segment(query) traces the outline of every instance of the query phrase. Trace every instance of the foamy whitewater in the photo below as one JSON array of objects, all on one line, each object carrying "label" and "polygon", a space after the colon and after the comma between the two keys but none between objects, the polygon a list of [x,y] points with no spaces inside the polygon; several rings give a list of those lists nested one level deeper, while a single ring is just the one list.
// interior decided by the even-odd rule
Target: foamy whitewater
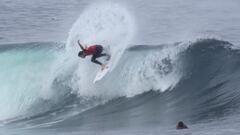
[{"label": "foamy whitewater", "polygon": [[[240,30],[239,1],[203,1],[199,2],[190,0],[184,2],[151,0],[147,2],[142,0],[126,1],[109,0],[99,1],[79,1],[75,0],[65,1],[15,1],[2,0],[0,4],[0,83],[0,134],[21,135],[54,135],[105,134],[103,135],[127,134],[131,135],[154,134],[173,135],[177,134],[212,135],[239,134],[240,95],[238,82],[240,81],[240,66],[239,37]],[[77,56],[80,49],[77,43],[78,39],[83,45],[101,44],[106,52],[111,54],[111,67],[107,75],[96,83],[92,83],[100,67],[90,61],[91,57],[82,59]],[[184,121],[190,129],[176,130],[177,121]],[[100,61],[105,59],[100,57]]]}]

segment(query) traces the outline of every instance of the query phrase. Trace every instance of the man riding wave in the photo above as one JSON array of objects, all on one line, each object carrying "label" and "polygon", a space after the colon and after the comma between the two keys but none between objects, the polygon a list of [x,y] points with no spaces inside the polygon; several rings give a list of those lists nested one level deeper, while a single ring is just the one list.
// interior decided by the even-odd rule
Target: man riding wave
[{"label": "man riding wave", "polygon": [[103,56],[107,56],[108,57],[107,60],[111,59],[110,58],[110,55],[106,53],[102,53],[103,49],[102,45],[92,45],[88,47],[86,47],[84,48],[82,44],[81,44],[79,40],[78,39],[78,44],[82,50],[83,51],[79,51],[78,56],[82,58],[86,58],[84,57],[92,55],[91,61],[96,64],[97,64],[101,66],[102,70],[106,67],[106,65],[102,63],[97,60],[96,59]]}]

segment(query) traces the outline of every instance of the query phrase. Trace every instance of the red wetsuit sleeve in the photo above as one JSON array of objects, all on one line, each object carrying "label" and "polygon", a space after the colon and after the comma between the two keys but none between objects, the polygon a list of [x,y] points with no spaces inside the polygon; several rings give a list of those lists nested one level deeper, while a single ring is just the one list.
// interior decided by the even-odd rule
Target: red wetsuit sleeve
[{"label": "red wetsuit sleeve", "polygon": [[94,55],[92,54],[96,53],[96,45],[93,45],[85,49],[84,50],[85,54],[88,55]]}]

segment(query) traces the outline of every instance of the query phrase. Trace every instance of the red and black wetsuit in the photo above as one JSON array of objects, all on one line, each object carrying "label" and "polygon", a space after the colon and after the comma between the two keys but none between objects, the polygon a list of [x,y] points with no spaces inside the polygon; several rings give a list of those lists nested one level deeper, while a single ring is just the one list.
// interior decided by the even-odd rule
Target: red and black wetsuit
[{"label": "red and black wetsuit", "polygon": [[104,53],[105,54],[102,54],[103,48],[101,45],[93,45],[83,50],[86,55],[86,56],[91,55],[93,55],[91,59],[91,61],[97,64],[102,65],[102,63],[96,60],[96,58],[104,56],[108,56],[108,55]]}]

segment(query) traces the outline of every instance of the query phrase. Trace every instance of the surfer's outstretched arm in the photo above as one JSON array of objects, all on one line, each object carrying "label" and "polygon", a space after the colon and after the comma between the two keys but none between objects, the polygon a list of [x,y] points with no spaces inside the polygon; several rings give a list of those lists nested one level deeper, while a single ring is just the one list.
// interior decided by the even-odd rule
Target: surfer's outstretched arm
[{"label": "surfer's outstretched arm", "polygon": [[78,44],[82,50],[86,50],[85,49],[82,44],[81,44],[79,40],[78,39]]}]

